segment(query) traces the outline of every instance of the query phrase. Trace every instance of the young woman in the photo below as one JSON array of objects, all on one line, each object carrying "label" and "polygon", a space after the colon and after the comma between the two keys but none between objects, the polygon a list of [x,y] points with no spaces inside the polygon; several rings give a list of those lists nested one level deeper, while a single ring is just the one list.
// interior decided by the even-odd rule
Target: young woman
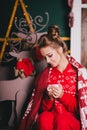
[{"label": "young woman", "polygon": [[[48,29],[48,33],[40,37],[39,41],[38,42],[38,46],[40,50],[41,54],[46,60],[48,64],[48,66],[38,77],[36,81],[35,88],[33,92],[29,103],[20,125],[20,130],[29,130],[33,128],[32,126],[35,126],[34,129],[39,130],[86,130],[85,128],[87,127],[84,120],[86,120],[85,111],[84,111],[86,106],[84,102],[85,102],[85,94],[83,94],[83,87],[87,89],[86,85],[81,86],[83,82],[83,84],[87,84],[87,74],[84,76],[83,72],[84,68],[71,57],[66,54],[67,48],[66,50],[66,46],[64,42],[61,38],[59,34],[59,28],[56,26],[50,26]],[[83,101],[81,100],[82,98],[78,98],[82,96],[83,96]]]}]

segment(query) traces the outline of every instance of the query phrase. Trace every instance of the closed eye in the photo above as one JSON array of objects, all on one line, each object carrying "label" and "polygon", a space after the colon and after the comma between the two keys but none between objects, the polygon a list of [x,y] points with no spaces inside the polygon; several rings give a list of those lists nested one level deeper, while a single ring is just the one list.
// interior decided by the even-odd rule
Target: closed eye
[{"label": "closed eye", "polygon": [[49,54],[45,57],[43,58],[47,60],[47,57],[50,58],[54,55],[53,54]]},{"label": "closed eye", "polygon": [[49,58],[53,56],[53,54],[49,54],[48,56]]}]

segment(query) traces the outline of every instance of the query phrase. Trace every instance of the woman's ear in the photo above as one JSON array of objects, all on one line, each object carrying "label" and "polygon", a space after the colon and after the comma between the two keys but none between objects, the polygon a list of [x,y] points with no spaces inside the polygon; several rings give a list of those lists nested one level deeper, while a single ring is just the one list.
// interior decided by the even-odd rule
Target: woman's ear
[{"label": "woman's ear", "polygon": [[59,48],[58,46],[57,52],[60,54],[64,53],[63,52],[63,48],[60,46]]}]

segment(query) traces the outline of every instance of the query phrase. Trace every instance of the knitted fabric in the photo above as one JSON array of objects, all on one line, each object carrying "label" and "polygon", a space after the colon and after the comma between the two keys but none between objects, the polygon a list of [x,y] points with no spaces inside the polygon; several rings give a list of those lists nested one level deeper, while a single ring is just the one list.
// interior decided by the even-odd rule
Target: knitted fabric
[{"label": "knitted fabric", "polygon": [[[26,110],[24,115],[21,121],[19,130],[30,130],[35,120],[36,115],[37,115],[40,105],[43,95],[43,94],[46,89],[48,76],[49,72],[49,68],[46,68],[42,73],[37,79],[35,86],[35,89],[32,95],[28,105],[27,110]],[[86,119],[87,115],[87,70],[72,57],[71,56],[67,56],[70,63],[77,69],[78,73],[78,95],[79,101],[80,115],[81,123],[82,127],[81,130],[87,130],[87,117]],[[29,108],[31,109],[28,109]]]}]

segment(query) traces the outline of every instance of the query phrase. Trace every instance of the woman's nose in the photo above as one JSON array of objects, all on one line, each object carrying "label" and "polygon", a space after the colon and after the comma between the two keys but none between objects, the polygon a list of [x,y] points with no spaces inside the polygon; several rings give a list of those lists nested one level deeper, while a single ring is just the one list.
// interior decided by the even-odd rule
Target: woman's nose
[{"label": "woman's nose", "polygon": [[48,58],[46,58],[47,63],[50,63],[50,59]]}]

